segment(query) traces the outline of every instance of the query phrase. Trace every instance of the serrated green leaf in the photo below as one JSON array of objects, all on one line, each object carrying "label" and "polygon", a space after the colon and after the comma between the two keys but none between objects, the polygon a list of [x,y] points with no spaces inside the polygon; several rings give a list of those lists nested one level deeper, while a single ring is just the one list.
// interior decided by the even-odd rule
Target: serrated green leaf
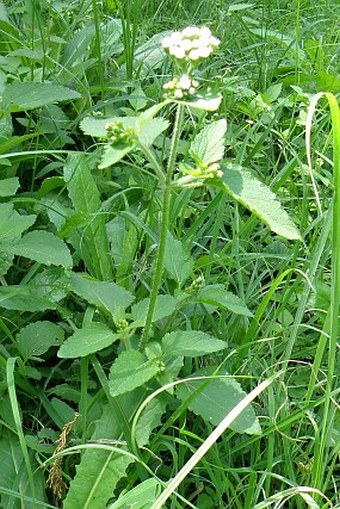
[{"label": "serrated green leaf", "polygon": [[75,273],[71,274],[71,289],[78,295],[94,305],[105,309],[113,315],[118,308],[126,309],[133,301],[134,297],[130,292],[114,283],[94,280],[81,276]]},{"label": "serrated green leaf", "polygon": [[84,261],[91,274],[99,280],[112,280],[113,274],[112,259],[110,255],[108,242],[105,225],[105,216],[102,212],[102,205],[99,192],[95,181],[92,175],[85,156],[82,154],[69,156],[64,169],[64,177],[67,184],[67,189],[76,212],[88,216],[88,224],[81,228],[81,232],[76,232],[79,255]]},{"label": "serrated green leaf", "polygon": [[[201,416],[205,421],[217,426],[224,418],[246,395],[237,381],[232,378],[216,378],[209,380],[189,380],[186,384],[181,384],[177,387],[176,392],[177,397],[182,401],[192,397],[189,404],[189,409],[196,414]],[[250,404],[235,420],[229,428],[239,433],[256,434],[261,434],[261,428],[252,406]],[[195,373],[191,376],[204,376],[211,375],[212,370],[206,369]]]},{"label": "serrated green leaf", "polygon": [[60,344],[64,336],[64,332],[62,328],[51,322],[47,321],[38,321],[29,324],[19,332],[16,338],[19,347],[25,358],[26,359],[35,356],[41,355],[48,351],[51,346]]},{"label": "serrated green leaf", "polygon": [[0,205],[0,240],[5,239],[18,237],[27,229],[32,226],[36,219],[36,215],[30,215],[24,216],[19,214],[14,208],[12,203],[4,203]]},{"label": "serrated green leaf", "polygon": [[15,195],[15,194],[19,187],[19,181],[18,177],[10,177],[12,178],[8,178],[0,180],[0,197],[6,197]]},{"label": "serrated green leaf", "polygon": [[50,309],[56,309],[56,304],[47,298],[38,295],[34,289],[27,286],[12,285],[10,286],[6,286],[0,287],[0,307],[12,310],[36,312],[37,311],[44,311]]},{"label": "serrated green leaf", "polygon": [[228,309],[234,313],[250,317],[254,315],[251,312],[240,298],[234,294],[230,292],[226,291],[225,286],[221,284],[216,284],[214,285],[208,285],[200,289],[196,298],[197,302],[199,302],[219,307],[220,308]]},{"label": "serrated green leaf", "polygon": [[215,93],[204,93],[206,94],[200,94],[199,98],[195,96],[192,100],[182,101],[178,100],[177,102],[185,105],[192,108],[205,111],[215,111],[219,108],[222,98],[221,94]]},{"label": "serrated green leaf", "polygon": [[50,232],[44,231],[33,231],[26,234],[9,248],[11,253],[48,265],[52,265],[61,266],[67,269],[71,268],[73,263],[70,252],[66,244],[60,239]]},{"label": "serrated green leaf", "polygon": [[193,261],[189,254],[185,251],[181,242],[177,240],[169,233],[168,234],[166,246],[166,251],[164,263],[164,267],[169,274],[178,284],[180,286],[186,281],[191,274],[193,266]]},{"label": "serrated green leaf", "polygon": [[62,358],[72,358],[83,357],[101,350],[109,346],[119,338],[119,335],[112,332],[112,330],[102,323],[94,322],[89,325],[78,330],[64,342],[58,352],[58,356]]},{"label": "serrated green leaf", "polygon": [[[87,117],[80,122],[80,127],[85,134],[95,137],[106,138],[107,134],[106,124],[113,122],[120,122],[125,128],[132,127],[136,130],[137,136],[141,143],[149,147],[159,135],[169,126],[169,122],[162,117],[156,118],[152,118],[152,113],[158,111],[149,109],[138,116],[132,117],[114,117],[103,119],[98,119],[90,117]],[[126,150],[126,153],[135,147],[132,145],[126,146],[122,145],[121,147],[109,147],[116,150],[116,157],[118,157],[118,152]],[[114,158],[115,151],[113,149],[112,154]],[[123,154],[117,161],[122,158],[126,154]]]},{"label": "serrated green leaf", "polygon": [[115,361],[110,369],[109,382],[110,392],[113,397],[123,394],[143,385],[157,374],[159,370],[159,363],[157,359],[145,361],[144,356],[139,352],[135,350],[129,350],[121,353]]},{"label": "serrated green leaf", "polygon": [[148,440],[152,430],[160,424],[162,416],[165,410],[165,405],[160,396],[152,399],[144,409],[138,421],[136,428],[136,440],[139,447],[144,446],[148,443]]},{"label": "serrated green leaf", "polygon": [[120,145],[115,146],[107,145],[105,146],[101,161],[98,167],[100,169],[104,169],[114,165],[130,152],[132,151],[135,146],[134,144],[129,144],[127,145]]},{"label": "serrated green leaf", "polygon": [[300,234],[297,228],[277,199],[274,193],[264,184],[255,177],[249,171],[234,165],[229,165],[224,168],[224,174],[220,186],[225,192],[243,205],[256,215],[263,221],[276,233],[290,240],[301,240]]},{"label": "serrated green leaf", "polygon": [[199,161],[206,165],[220,161],[223,157],[225,136],[227,125],[226,120],[221,119],[205,127],[195,138],[190,147],[190,154],[195,161]]},{"label": "serrated green leaf", "polygon": [[41,107],[49,104],[67,100],[77,99],[81,97],[81,96],[78,92],[62,86],[46,83],[24,82],[25,83],[14,82],[7,85],[6,86],[3,92],[2,103],[2,109],[8,112],[14,112],[25,111]]},{"label": "serrated green leaf", "polygon": [[70,291],[70,283],[68,275],[66,275],[64,270],[59,267],[48,267],[35,275],[27,284],[38,296],[44,297],[53,302],[59,302],[67,296]]},{"label": "serrated green leaf", "polygon": [[175,355],[187,357],[194,357],[204,355],[225,349],[228,345],[223,341],[219,340],[210,335],[200,331],[183,331],[179,330],[166,334],[163,338],[161,343],[162,345],[163,354],[167,356],[171,356]]},{"label": "serrated green leaf", "polygon": [[108,509],[149,509],[152,505],[152,504],[156,499],[160,491],[161,484],[154,478],[151,478],[144,481],[137,486],[132,489],[121,497],[115,502],[111,505],[110,505]]},{"label": "serrated green leaf", "polygon": [[[160,295],[156,297],[156,302],[153,317],[153,323],[172,314],[176,310],[177,300],[173,296],[169,295]],[[150,300],[150,298],[146,298],[134,305],[131,310],[131,315],[134,321],[140,326],[144,326],[146,321]]]},{"label": "serrated green leaf", "polygon": [[0,252],[0,276],[1,276],[5,275],[11,266],[12,266],[14,258],[14,255],[4,252]]}]

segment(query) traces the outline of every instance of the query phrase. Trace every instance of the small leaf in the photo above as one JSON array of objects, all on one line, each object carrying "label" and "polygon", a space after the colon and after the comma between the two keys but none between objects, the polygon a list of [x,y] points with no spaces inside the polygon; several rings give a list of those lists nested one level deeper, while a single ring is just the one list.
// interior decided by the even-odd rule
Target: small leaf
[{"label": "small leaf", "polygon": [[16,338],[21,351],[22,351],[26,359],[35,356],[41,355],[48,351],[51,346],[60,344],[60,343],[64,336],[64,332],[62,328],[51,322],[47,321],[38,321],[29,324],[20,331]]},{"label": "small leaf", "polygon": [[225,119],[221,119],[205,127],[195,138],[190,147],[190,153],[194,160],[199,160],[205,165],[220,161],[223,157],[224,149],[224,141],[227,124]]},{"label": "small leaf", "polygon": [[[114,117],[103,119],[98,119],[90,117],[87,117],[80,122],[80,127],[84,132],[86,134],[95,137],[106,138],[107,134],[106,124],[113,122],[118,122],[122,124],[124,128],[132,127],[136,130],[136,134],[141,143],[149,147],[159,135],[169,126],[169,122],[162,117],[156,118],[152,118],[152,113],[158,111],[150,109],[142,113],[138,116],[132,117]],[[134,145],[124,145],[116,147],[108,146],[105,151],[103,159],[105,158],[105,164],[110,165],[114,164],[123,157],[127,153],[134,148]],[[108,151],[109,148],[113,150]],[[111,162],[109,163],[110,158],[111,158]]]},{"label": "small leaf", "polygon": [[199,302],[210,305],[216,306],[223,309],[228,309],[234,313],[250,317],[254,315],[251,312],[240,298],[232,293],[225,290],[225,286],[221,284],[216,284],[214,285],[208,285],[200,289],[196,299],[198,303]]},{"label": "small leaf", "polygon": [[133,350],[129,350],[121,353],[112,366],[110,370],[109,380],[110,392],[113,397],[123,394],[143,385],[157,374],[159,370],[159,361],[156,359],[145,361],[143,356],[140,352]]},{"label": "small leaf", "polygon": [[33,231],[26,234],[11,247],[11,253],[28,258],[47,265],[53,265],[62,266],[68,269],[72,267],[72,258],[69,250],[66,244],[60,239],[50,232],[44,231]]},{"label": "small leaf", "polygon": [[144,481],[126,493],[115,502],[111,505],[110,505],[108,509],[125,509],[129,508],[138,509],[149,509],[153,503],[156,499],[159,493],[161,485],[155,478],[151,478]]},{"label": "small leaf", "polygon": [[26,215],[28,216],[19,215],[17,211],[14,208],[12,203],[4,203],[0,205],[0,240],[9,238],[13,238],[18,237],[27,229],[32,226],[36,219],[36,215]]},{"label": "small leaf", "polygon": [[165,411],[165,405],[161,398],[157,397],[152,399],[144,409],[138,421],[136,428],[136,439],[137,443],[140,447],[147,444],[151,433],[154,428],[160,425],[162,415]]},{"label": "small leaf", "polygon": [[295,240],[301,240],[300,234],[297,228],[277,199],[275,195],[268,187],[255,177],[247,170],[241,168],[235,165],[230,164],[224,168],[224,175],[221,182],[215,184],[222,188],[225,192],[243,205],[265,222],[274,232],[288,239]]},{"label": "small leaf", "polygon": [[9,286],[4,286],[0,287],[0,307],[13,310],[34,312],[39,311],[44,311],[48,309],[56,309],[56,304],[47,298],[40,295],[32,288],[28,286],[11,285]]},{"label": "small leaf", "polygon": [[[155,322],[170,315],[175,311],[177,302],[175,298],[170,295],[159,295],[156,300],[155,308],[153,316],[153,322]],[[134,321],[138,323],[138,326],[144,326],[146,321],[150,300],[150,298],[146,298],[134,305],[131,310],[131,314]]]},{"label": "small leaf", "polygon": [[133,301],[134,297],[130,292],[114,283],[95,280],[81,276],[75,273],[72,273],[71,278],[71,286],[73,291],[78,295],[94,305],[105,309],[113,315],[118,308],[126,309]]},{"label": "small leaf", "polygon": [[175,355],[187,357],[195,357],[223,350],[227,347],[226,342],[217,339],[210,335],[200,331],[182,331],[178,330],[167,334],[162,338],[162,344],[163,354],[170,356]]},{"label": "small leaf", "polygon": [[119,334],[114,334],[104,323],[95,322],[78,330],[64,342],[58,352],[58,356],[62,358],[72,358],[83,357],[101,350],[109,346],[119,338]]},{"label": "small leaf", "polygon": [[169,274],[178,284],[180,286],[187,280],[190,275],[192,271],[193,265],[193,261],[189,254],[185,251],[181,242],[177,240],[169,233],[168,234],[166,246],[166,251],[164,263],[164,267]]},{"label": "small leaf", "polygon": [[47,83],[29,82],[19,83],[21,82],[14,82],[7,85],[6,86],[3,92],[2,103],[2,108],[7,112],[14,112],[25,111],[36,108],[39,108],[47,104],[54,103],[61,101],[76,99],[81,97],[80,93],[65,87]]},{"label": "small leaf", "polygon": [[0,182],[0,197],[6,197],[15,195],[15,194],[19,187],[19,181],[18,177],[13,177],[9,178],[3,179]]},{"label": "small leaf", "polygon": [[124,144],[116,146],[106,145],[104,149],[103,155],[100,163],[98,167],[100,169],[104,169],[114,165],[119,161],[126,155],[133,150],[134,146],[133,144],[123,145]]},{"label": "small leaf", "polygon": [[[207,422],[216,426],[221,422],[224,418],[246,395],[237,381],[232,378],[216,378],[209,380],[190,380],[186,383],[178,386],[175,394],[183,401],[189,398],[193,398],[189,404],[189,409],[197,415],[199,415]],[[249,405],[235,420],[230,426],[231,429],[239,433],[256,434],[261,434],[261,428],[252,406]],[[211,370],[207,369],[193,374],[193,376],[207,375],[211,375]]]},{"label": "small leaf", "polygon": [[200,96],[194,97],[193,100],[187,101],[175,101],[184,104],[189,107],[200,110],[207,111],[215,111],[219,108],[222,98],[221,94],[209,93],[200,94]]}]

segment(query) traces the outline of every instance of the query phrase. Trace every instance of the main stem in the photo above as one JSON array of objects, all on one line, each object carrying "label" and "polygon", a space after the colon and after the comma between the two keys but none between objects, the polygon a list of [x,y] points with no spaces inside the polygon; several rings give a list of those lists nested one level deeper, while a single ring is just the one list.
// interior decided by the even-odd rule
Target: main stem
[{"label": "main stem", "polygon": [[140,350],[144,350],[148,340],[158,294],[162,278],[167,239],[169,220],[169,213],[171,194],[171,185],[173,172],[175,167],[178,143],[179,141],[184,111],[184,106],[179,104],[177,108],[176,116],[172,140],[169,159],[168,161],[166,177],[163,190],[161,217],[161,228],[159,246],[157,257],[155,261],[155,267],[148,311],[145,326],[141,338],[139,348]]}]

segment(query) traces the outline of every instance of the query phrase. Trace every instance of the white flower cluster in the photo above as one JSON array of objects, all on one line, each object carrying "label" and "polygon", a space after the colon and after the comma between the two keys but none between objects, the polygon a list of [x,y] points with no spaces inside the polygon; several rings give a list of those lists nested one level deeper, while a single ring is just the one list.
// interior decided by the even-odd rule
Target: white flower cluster
[{"label": "white flower cluster", "polygon": [[181,60],[186,59],[192,61],[196,61],[200,59],[209,57],[215,48],[220,45],[220,40],[213,36],[209,28],[205,27],[200,28],[198,27],[190,26],[180,31],[173,32],[170,36],[165,37],[162,42],[163,48],[168,51],[171,56]]},{"label": "white flower cluster", "polygon": [[191,79],[189,75],[185,74],[180,77],[181,78],[176,77],[167,83],[162,86],[168,92],[170,96],[177,99],[181,99],[188,95],[192,96],[196,94],[199,83],[197,80]]}]

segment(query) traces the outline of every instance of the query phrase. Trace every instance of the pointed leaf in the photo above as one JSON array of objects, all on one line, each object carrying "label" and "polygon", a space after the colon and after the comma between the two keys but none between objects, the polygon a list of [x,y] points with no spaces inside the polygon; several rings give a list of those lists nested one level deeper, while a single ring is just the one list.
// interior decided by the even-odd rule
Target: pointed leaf
[{"label": "pointed leaf", "polygon": [[275,195],[268,187],[246,170],[234,165],[227,165],[224,170],[221,186],[224,191],[247,208],[262,220],[276,233],[288,239],[295,240],[300,240],[301,236],[297,228],[277,199]]},{"label": "pointed leaf", "polygon": [[72,273],[71,278],[71,288],[75,293],[89,302],[94,305],[105,309],[113,315],[118,308],[126,309],[133,301],[134,297],[130,292],[114,283],[94,280],[79,275],[75,273]]},{"label": "pointed leaf", "polygon": [[39,311],[44,311],[48,309],[56,309],[56,304],[46,297],[43,297],[36,292],[35,289],[28,286],[10,285],[12,286],[6,286],[0,287],[0,308],[11,309],[13,310],[34,312]]},{"label": "pointed leaf", "polygon": [[159,370],[159,361],[156,359],[145,361],[144,357],[140,352],[133,350],[129,350],[121,353],[112,366],[110,370],[109,380],[110,392],[113,397],[123,394],[143,385],[157,374]]},{"label": "pointed leaf", "polygon": [[223,309],[228,309],[234,313],[250,317],[254,315],[251,312],[246,306],[242,300],[237,296],[230,292],[226,291],[225,286],[221,284],[216,284],[214,285],[208,285],[200,289],[196,299],[198,303],[199,302],[210,305],[216,306]]},{"label": "pointed leaf", "polygon": [[18,177],[13,177],[9,178],[0,180],[0,197],[5,197],[12,196],[15,194],[19,187],[19,181]]},{"label": "pointed leaf", "polygon": [[60,239],[51,233],[46,231],[32,231],[25,235],[13,245],[10,249],[13,254],[25,257],[47,265],[53,265],[62,266],[68,269],[72,267],[72,258],[69,250],[66,244]]},{"label": "pointed leaf", "polygon": [[[103,119],[91,118],[93,117],[87,117],[81,121],[80,126],[84,133],[95,137],[106,138],[107,134],[107,130],[106,127],[108,123],[115,122],[120,122],[125,127],[134,127],[139,140],[145,145],[150,146],[159,135],[169,126],[169,122],[162,117],[156,118],[152,118],[152,113],[158,111],[150,109],[142,113],[138,116],[132,117],[114,117]],[[117,148],[117,152],[124,149],[124,146]],[[130,151],[133,147],[131,145]]]},{"label": "pointed leaf", "polygon": [[18,82],[7,84],[3,92],[2,103],[2,108],[7,112],[14,112],[25,111],[36,108],[39,108],[47,104],[54,103],[61,101],[76,99],[82,97],[79,93],[66,87],[55,85],[48,83],[26,82],[22,83]]},{"label": "pointed leaf", "polygon": [[200,331],[182,331],[178,330],[167,334],[162,338],[162,346],[163,354],[170,356],[175,355],[187,357],[195,357],[223,350],[223,349],[228,348],[226,342],[217,339],[210,335]]},{"label": "pointed leaf", "polygon": [[[153,316],[153,323],[172,314],[176,310],[177,300],[173,296],[169,295],[159,295],[156,300],[155,308]],[[138,323],[138,326],[144,326],[146,321],[150,300],[150,298],[146,298],[134,305],[131,310],[131,314],[134,321]]]},{"label": "pointed leaf", "polygon": [[110,505],[108,509],[125,509],[129,508],[138,509],[149,509],[153,503],[156,499],[159,493],[161,485],[155,478],[151,478],[144,481],[137,486],[132,489],[121,497],[115,502],[111,505]]},{"label": "pointed leaf", "polygon": [[115,146],[106,145],[104,149],[103,155],[100,163],[98,167],[100,169],[104,169],[114,165],[119,161],[126,155],[133,150],[134,146],[133,144],[123,145],[124,144]]},{"label": "pointed leaf", "polygon": [[[217,426],[224,418],[246,395],[239,384],[235,379],[229,378],[214,378],[211,380],[192,380],[177,387],[176,395],[183,401],[189,398],[193,397],[189,404],[189,409],[196,414],[201,416],[205,421]],[[229,428],[239,433],[256,434],[261,434],[261,428],[252,406],[248,406],[235,420]],[[207,375],[211,374],[211,370],[201,370],[192,376]]]},{"label": "pointed leaf", "polygon": [[212,123],[203,129],[195,138],[190,147],[190,153],[194,160],[199,160],[205,165],[220,161],[223,157],[224,149],[224,142],[227,124],[226,120],[222,119]]},{"label": "pointed leaf", "polygon": [[28,216],[19,215],[17,211],[14,208],[12,203],[4,203],[0,205],[0,240],[10,238],[18,237],[35,222],[36,216],[34,215],[26,215]]},{"label": "pointed leaf", "polygon": [[169,233],[168,234],[166,246],[166,253],[164,262],[164,266],[170,277],[174,279],[178,284],[180,286],[187,280],[190,275],[192,271],[193,265],[193,261],[189,254],[185,251],[181,242],[177,240]]},{"label": "pointed leaf", "polygon": [[64,336],[64,332],[62,328],[51,322],[47,321],[37,321],[29,324],[20,331],[16,338],[21,351],[27,359],[33,356],[38,356],[43,354],[48,351],[51,346],[60,344]]},{"label": "pointed leaf", "polygon": [[58,356],[62,358],[72,358],[83,357],[101,350],[109,346],[119,338],[119,334],[115,334],[103,323],[95,322],[78,330],[64,342],[58,352]]},{"label": "pointed leaf", "polygon": [[102,205],[99,192],[85,156],[82,154],[70,156],[64,168],[64,177],[67,184],[67,189],[76,212],[82,214],[87,217],[87,225],[83,227],[78,235],[79,254],[94,277],[103,280],[112,280],[113,276],[112,259],[110,255],[108,242],[105,225],[105,216],[102,212]]}]

